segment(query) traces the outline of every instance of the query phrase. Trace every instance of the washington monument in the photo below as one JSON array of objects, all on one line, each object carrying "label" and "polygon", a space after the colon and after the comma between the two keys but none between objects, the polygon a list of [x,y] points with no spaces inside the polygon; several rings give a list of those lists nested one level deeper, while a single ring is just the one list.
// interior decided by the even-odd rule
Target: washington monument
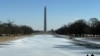
[{"label": "washington monument", "polygon": [[47,32],[47,14],[46,10],[47,10],[45,5],[44,10],[44,32]]}]

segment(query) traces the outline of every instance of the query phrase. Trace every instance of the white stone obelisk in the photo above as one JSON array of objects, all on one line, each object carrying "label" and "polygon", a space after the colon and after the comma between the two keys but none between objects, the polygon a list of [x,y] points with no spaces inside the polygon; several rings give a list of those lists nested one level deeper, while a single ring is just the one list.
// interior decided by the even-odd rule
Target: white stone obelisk
[{"label": "white stone obelisk", "polygon": [[44,10],[44,32],[47,32],[47,11],[45,10],[47,10],[45,5]]}]

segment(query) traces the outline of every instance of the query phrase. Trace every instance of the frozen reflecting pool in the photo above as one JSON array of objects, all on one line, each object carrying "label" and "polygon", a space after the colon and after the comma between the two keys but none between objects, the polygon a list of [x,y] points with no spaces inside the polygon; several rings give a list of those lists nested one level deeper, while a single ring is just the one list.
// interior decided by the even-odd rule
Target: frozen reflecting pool
[{"label": "frozen reflecting pool", "polygon": [[0,44],[0,56],[86,56],[86,54],[90,54],[93,53],[97,56],[100,56],[100,49],[98,48],[90,48],[83,45],[76,44],[75,42],[69,39],[62,38],[58,38],[52,35],[37,35],[33,36],[30,36],[26,38],[21,39],[7,42],[1,43]]}]

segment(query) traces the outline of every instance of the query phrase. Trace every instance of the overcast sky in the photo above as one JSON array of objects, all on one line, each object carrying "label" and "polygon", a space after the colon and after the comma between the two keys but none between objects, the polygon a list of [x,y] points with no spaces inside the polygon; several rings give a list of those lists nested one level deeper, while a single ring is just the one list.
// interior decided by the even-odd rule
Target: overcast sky
[{"label": "overcast sky", "polygon": [[43,19],[44,15],[43,13],[45,12],[43,11],[44,9],[45,4],[47,8],[47,14],[48,30],[49,30],[53,28],[54,29],[56,29],[64,25],[79,19],[83,19],[88,20],[93,17],[95,17],[99,19],[100,19],[100,0],[0,0],[0,21],[6,22],[8,19],[15,22],[15,24],[22,25],[26,25],[30,26],[34,29],[39,30],[43,30]]}]

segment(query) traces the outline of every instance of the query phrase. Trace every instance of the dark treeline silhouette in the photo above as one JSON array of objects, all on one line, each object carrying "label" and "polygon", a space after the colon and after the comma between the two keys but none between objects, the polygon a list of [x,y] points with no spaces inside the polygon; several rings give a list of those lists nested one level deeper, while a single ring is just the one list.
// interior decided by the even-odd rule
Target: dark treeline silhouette
[{"label": "dark treeline silhouette", "polygon": [[4,36],[17,35],[30,34],[34,33],[33,32],[33,29],[31,27],[24,25],[18,26],[20,25],[13,24],[13,22],[9,21],[6,23],[0,23],[0,36]]},{"label": "dark treeline silhouette", "polygon": [[81,19],[69,24],[62,27],[54,31],[58,34],[67,35],[81,36],[86,36],[90,35],[91,36],[99,36],[100,34],[100,21],[96,18],[92,18],[88,21]]}]

